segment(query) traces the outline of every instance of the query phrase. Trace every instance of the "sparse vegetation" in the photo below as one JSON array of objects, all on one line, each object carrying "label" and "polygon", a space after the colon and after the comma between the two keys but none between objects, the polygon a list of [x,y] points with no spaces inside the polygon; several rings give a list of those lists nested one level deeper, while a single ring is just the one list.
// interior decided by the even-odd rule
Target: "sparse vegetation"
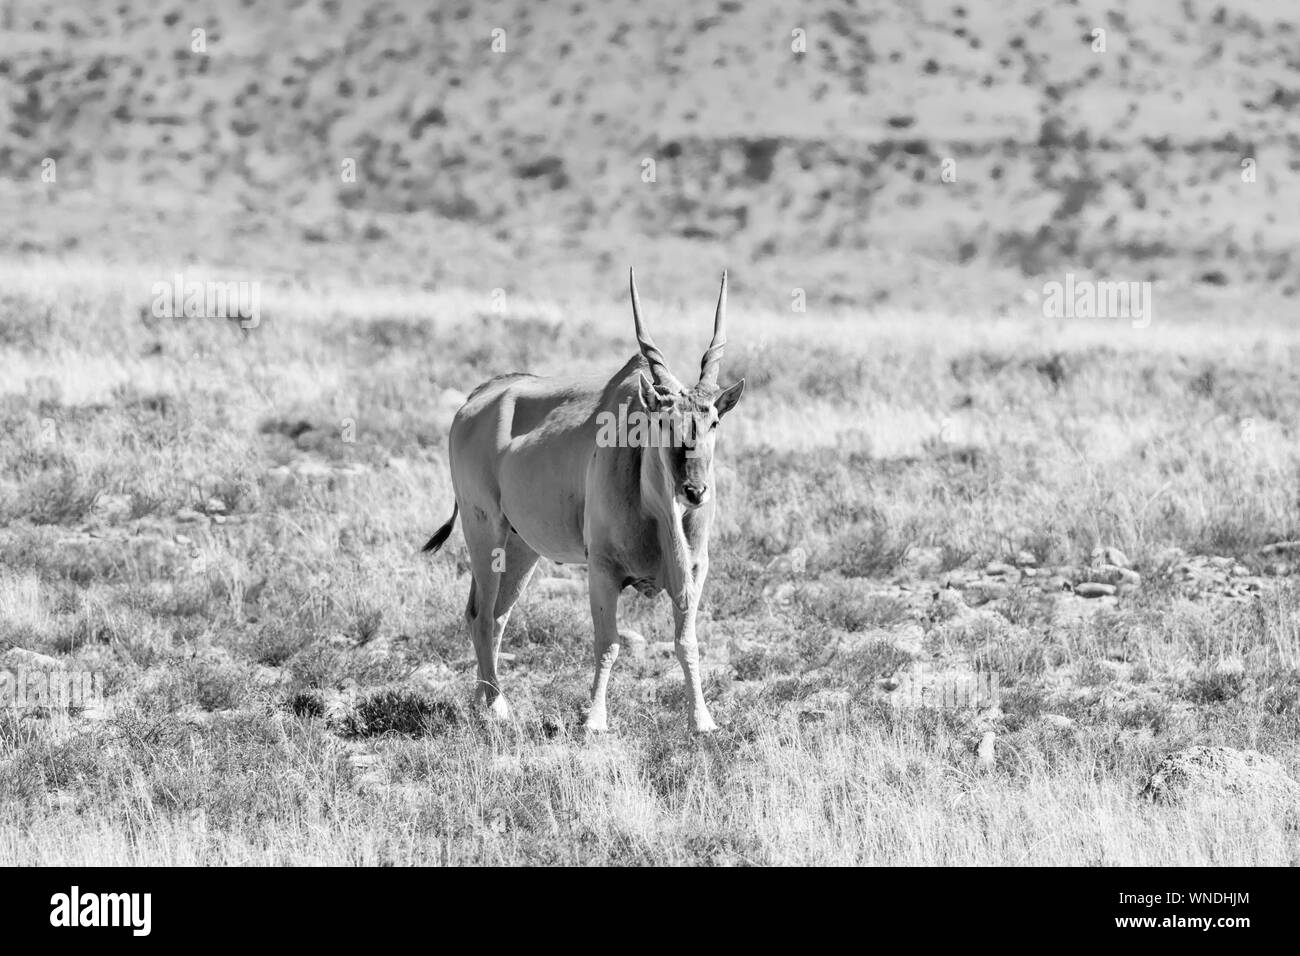
[{"label": "sparse vegetation", "polygon": [[[108,283],[93,297],[78,278],[55,270],[38,278],[100,303],[89,316],[58,310],[39,321],[55,337],[80,330],[58,361],[21,336],[1,354],[9,390],[42,389],[42,404],[6,403],[10,440],[0,446],[7,524],[0,532],[2,644],[108,672],[119,709],[111,720],[5,719],[0,735],[0,859],[115,862],[488,862],[1297,863],[1300,852],[1282,809],[1249,817],[1194,803],[1174,811],[1135,800],[1143,775],[1168,751],[1196,743],[1258,748],[1296,767],[1300,598],[1284,555],[1258,545],[1297,537],[1295,405],[1254,408],[1257,442],[1245,446],[1231,422],[1187,430],[1187,401],[1244,402],[1231,389],[1286,377],[1298,344],[1277,328],[1177,331],[1097,351],[1110,329],[1084,323],[1053,331],[1052,353],[1069,372],[1045,389],[1033,365],[1043,331],[1031,323],[1005,328],[995,349],[964,325],[918,339],[887,318],[863,322],[842,350],[859,350],[841,396],[810,398],[798,383],[815,369],[801,332],[756,312],[732,343],[740,363],[756,361],[755,340],[780,338],[784,359],[764,372],[781,404],[754,403],[728,423],[719,454],[721,509],[703,625],[709,696],[724,730],[712,740],[689,739],[681,729],[682,686],[675,662],[653,650],[672,637],[667,606],[626,593],[622,623],[643,633],[652,651],[616,667],[609,739],[576,737],[589,678],[590,629],[582,572],[543,563],[508,632],[504,677],[519,718],[510,728],[488,729],[470,708],[474,669],[462,622],[467,570],[459,537],[433,562],[415,552],[451,502],[445,459],[446,389],[464,391],[492,366],[486,339],[447,333],[466,318],[455,297],[434,299],[440,373],[432,377],[396,333],[373,337],[364,370],[346,361],[350,328],[369,319],[290,299],[254,339],[235,344],[199,320],[146,329]],[[541,371],[575,363],[603,370],[629,350],[614,320],[597,336],[581,325],[520,326]],[[975,667],[998,673],[1002,706],[899,704],[914,682],[966,679]],[[954,459],[937,438],[940,418],[958,414],[973,454]],[[94,484],[32,483],[29,462],[60,462]],[[7,298],[9,324],[29,322],[34,289],[20,285]],[[984,726],[999,734],[992,772],[979,770],[973,751]],[[1213,397],[1189,390],[1182,368],[1215,369]],[[205,386],[186,384],[186,355],[205,342]],[[1085,600],[1070,586],[1114,582],[1119,595]],[[669,310],[655,319],[669,340],[693,321]],[[1092,555],[1099,545],[1123,549],[1133,572]],[[357,441],[337,441],[330,422],[355,420]],[[181,431],[166,440],[147,437],[174,415]],[[422,328],[416,318],[395,319],[386,300],[388,329]],[[43,415],[59,422],[51,448],[41,434]],[[1209,541],[1225,553],[1200,557],[1189,543]]]}]

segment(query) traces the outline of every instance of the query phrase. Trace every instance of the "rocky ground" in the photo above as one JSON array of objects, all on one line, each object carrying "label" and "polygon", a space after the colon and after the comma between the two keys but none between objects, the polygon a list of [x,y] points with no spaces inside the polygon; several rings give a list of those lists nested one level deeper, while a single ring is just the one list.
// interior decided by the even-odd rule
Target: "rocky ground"
[{"label": "rocky ground", "polygon": [[[1032,725],[1062,734],[1074,733],[1099,710],[1134,714],[1154,705],[1164,711],[1164,722],[1195,724],[1198,702],[1182,692],[1190,681],[1221,681],[1248,697],[1261,694],[1242,656],[1224,655],[1207,671],[1182,660],[1154,667],[1147,648],[1114,624],[1159,600],[1208,611],[1252,606],[1290,592],[1291,557],[1300,542],[1281,542],[1262,548],[1250,567],[1234,558],[1165,549],[1140,573],[1117,547],[1096,547],[1087,565],[1043,565],[1028,551],[978,566],[946,569],[943,548],[910,548],[890,579],[809,576],[802,548],[774,558],[767,565],[761,618],[706,622],[704,666],[713,694],[724,702],[787,692],[789,709],[802,721],[820,721],[849,709],[880,704],[906,712],[950,709],[976,765],[994,765],[999,737]],[[424,661],[409,635],[362,633],[328,635],[320,647],[339,658],[335,668],[357,675],[380,672],[389,678],[380,689],[352,676],[324,688],[305,687],[294,667],[243,660],[227,646],[198,646],[189,659],[211,686],[174,713],[180,723],[201,727],[271,707],[277,718],[321,719],[349,748],[350,760],[361,769],[375,762],[366,740],[389,733],[426,734],[439,722],[467,720],[462,704],[475,667],[467,642],[457,657]],[[125,567],[164,581],[210,580],[200,541],[228,532],[254,517],[234,515],[215,497],[165,523],[154,516],[106,524],[103,519],[130,515],[131,495],[98,498],[92,521],[41,539],[70,568]],[[119,709],[173,691],[174,673],[123,667],[119,656],[92,640],[56,657],[12,646],[0,654],[0,667],[12,672],[108,666],[114,693],[102,704],[79,709],[67,720],[56,709],[28,714],[67,735],[85,722],[109,721]],[[619,693],[653,703],[677,675],[673,644],[624,627]],[[562,608],[579,630],[585,627],[585,580],[580,570],[542,563],[531,593]],[[343,486],[365,469],[301,460],[267,471],[268,488],[294,483]],[[753,636],[791,618],[832,624],[825,644],[797,663],[792,656],[807,649]],[[568,738],[579,731],[581,709],[566,713],[525,695],[524,712],[546,738]],[[1061,635],[1108,631],[1100,656],[1081,667],[1066,654],[1050,659]],[[262,618],[263,579],[227,584],[244,626],[254,630]],[[1157,767],[1144,792],[1164,796],[1199,779],[1172,756]],[[1049,659],[1032,673],[1038,705],[1024,709],[1025,673],[1015,655],[1046,647]],[[501,655],[511,681],[529,682],[516,652]],[[1251,756],[1242,768],[1214,766],[1207,774],[1251,777],[1258,765]],[[1263,758],[1273,779],[1289,779],[1273,758]],[[1199,766],[1201,747],[1186,759]],[[380,778],[362,773],[360,784]],[[160,585],[176,597],[177,585]],[[1003,708],[1008,690],[1015,704]]]}]

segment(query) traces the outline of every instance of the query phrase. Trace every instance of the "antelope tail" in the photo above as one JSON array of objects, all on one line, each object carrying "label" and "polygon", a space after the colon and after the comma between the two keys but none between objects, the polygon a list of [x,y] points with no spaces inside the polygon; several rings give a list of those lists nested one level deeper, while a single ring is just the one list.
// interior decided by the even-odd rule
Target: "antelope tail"
[{"label": "antelope tail", "polygon": [[453,507],[453,513],[446,523],[440,527],[422,548],[422,552],[431,552],[436,553],[443,545],[450,535],[458,514],[458,502]]}]

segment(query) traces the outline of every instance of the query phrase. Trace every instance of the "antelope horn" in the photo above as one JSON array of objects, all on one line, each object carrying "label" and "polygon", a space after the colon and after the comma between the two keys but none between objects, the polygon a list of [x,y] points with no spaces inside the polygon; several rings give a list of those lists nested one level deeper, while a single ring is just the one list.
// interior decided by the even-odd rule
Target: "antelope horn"
[{"label": "antelope horn", "polygon": [[630,289],[636,335],[641,353],[648,362],[655,384],[683,391],[682,386],[669,370],[663,354],[654,343],[645,329],[641,316],[639,298],[635,280],[634,270],[629,269]]},{"label": "antelope horn", "polygon": [[723,271],[720,292],[716,310],[713,338],[701,361],[701,371],[699,384],[716,385],[722,356],[726,343],[725,319],[727,294],[727,272]]}]

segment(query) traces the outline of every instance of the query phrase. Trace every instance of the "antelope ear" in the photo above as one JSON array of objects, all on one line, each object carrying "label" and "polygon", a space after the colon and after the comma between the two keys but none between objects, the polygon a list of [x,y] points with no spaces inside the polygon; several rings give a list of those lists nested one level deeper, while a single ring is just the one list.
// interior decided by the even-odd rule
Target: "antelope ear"
[{"label": "antelope ear", "polygon": [[745,381],[743,378],[724,390],[713,400],[720,419],[739,402],[744,389]]},{"label": "antelope ear", "polygon": [[648,411],[654,412],[659,410],[666,403],[667,395],[659,390],[645,374],[640,374],[638,383],[640,396],[642,403]]}]

